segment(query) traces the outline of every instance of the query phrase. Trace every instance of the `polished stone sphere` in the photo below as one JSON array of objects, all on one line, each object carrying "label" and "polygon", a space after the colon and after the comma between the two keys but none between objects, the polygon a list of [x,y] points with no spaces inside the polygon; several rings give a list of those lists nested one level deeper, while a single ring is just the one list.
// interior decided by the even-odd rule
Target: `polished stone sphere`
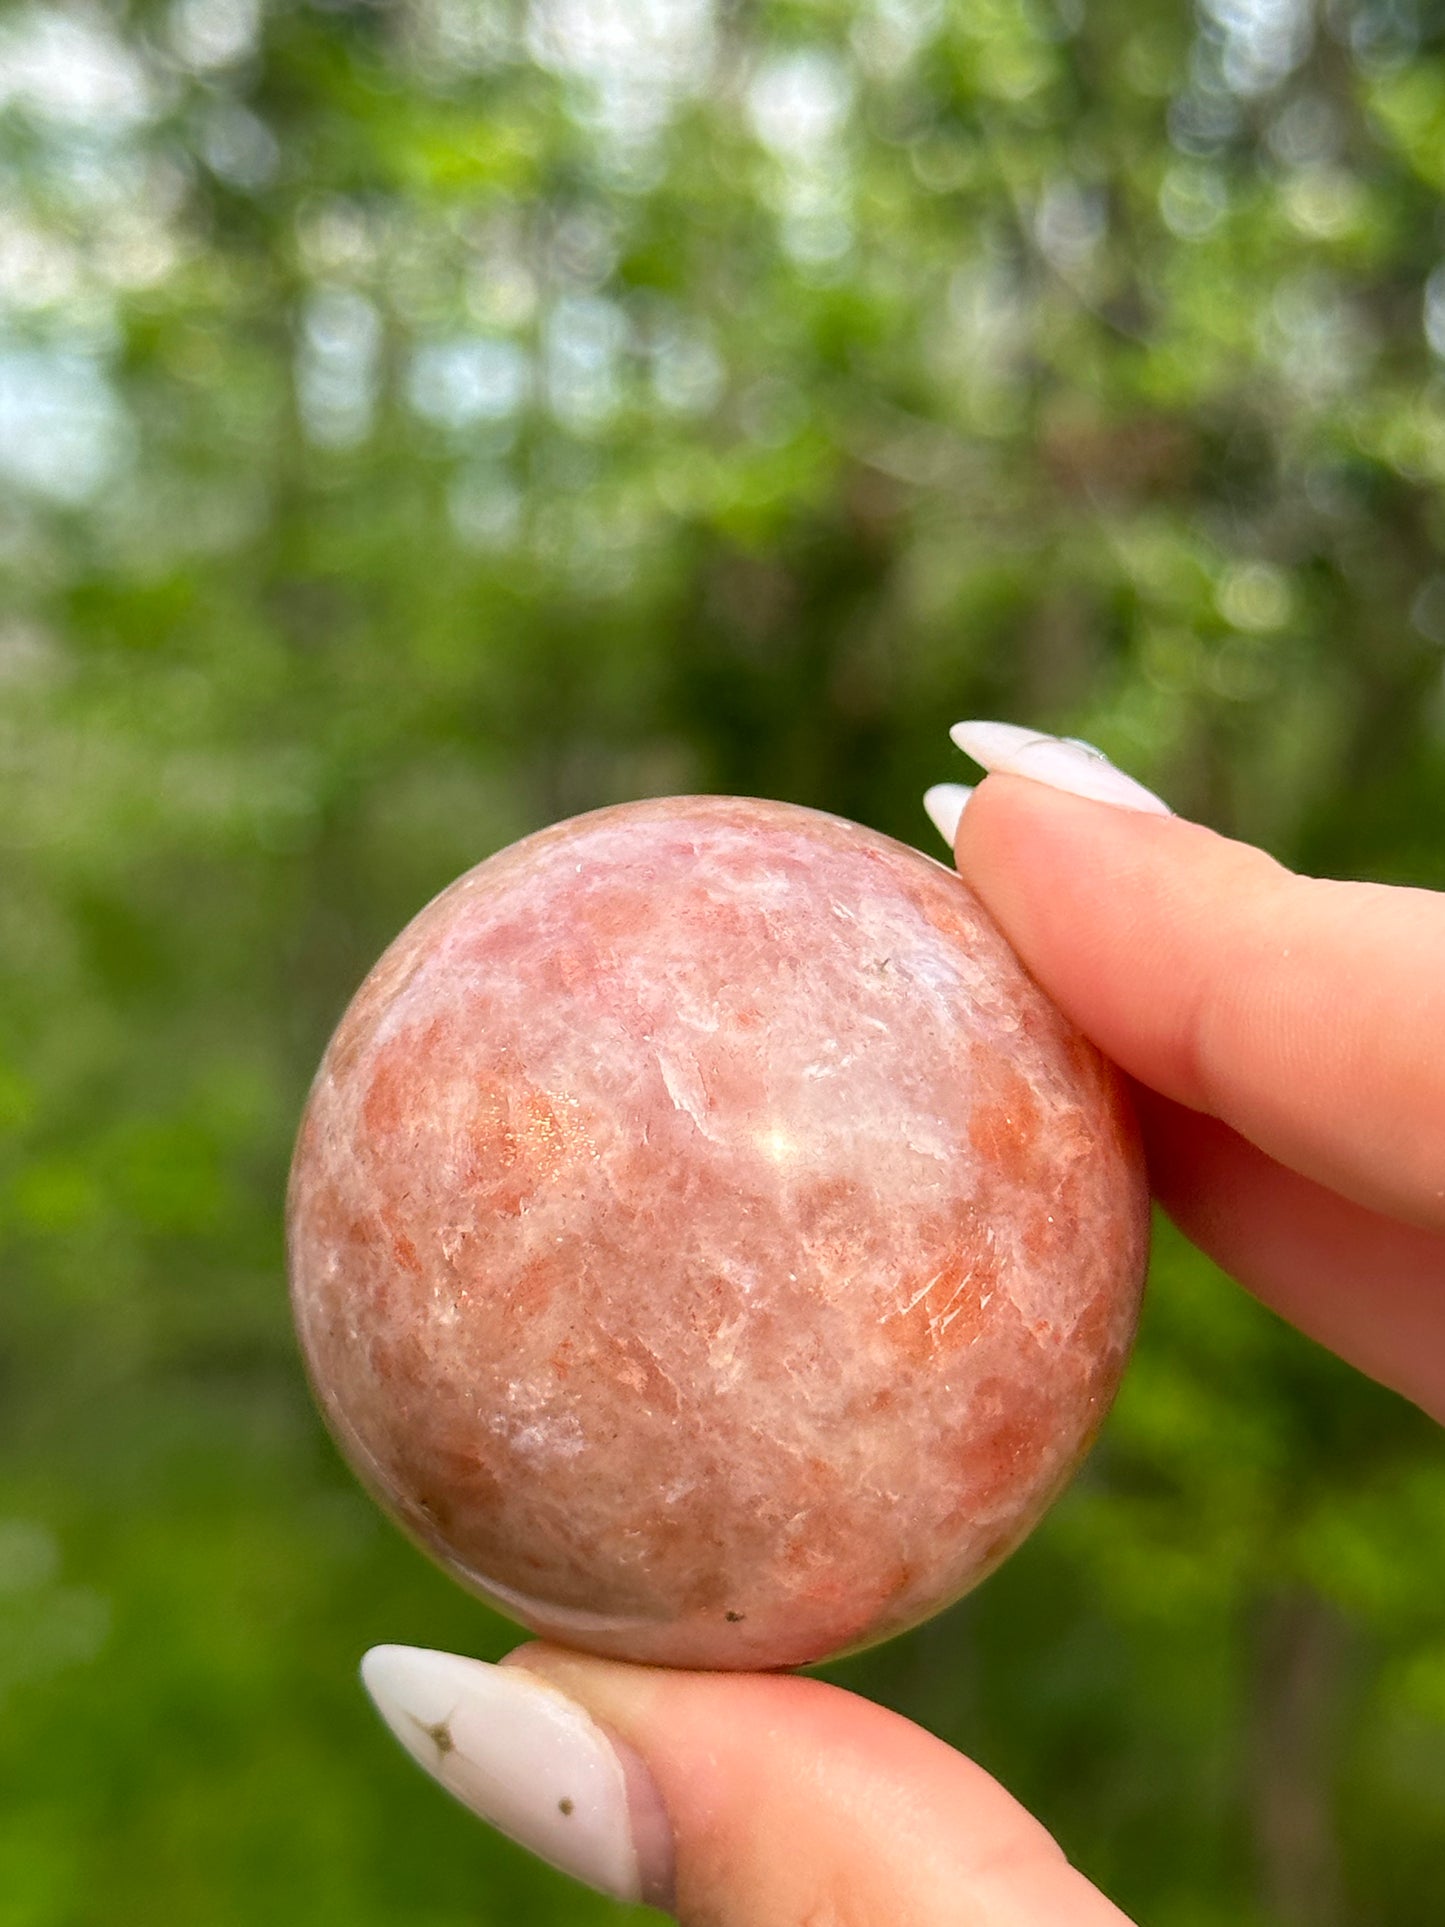
[{"label": "polished stone sphere", "polygon": [[1121,1079],[1031,981],[976,898],[953,872],[897,842],[826,814],[764,801],[683,797],[605,809],[531,836],[464,875],[417,916],[364,982],[324,1055],[299,1135],[288,1202],[292,1298],[304,1353],[327,1420],[357,1473],[413,1538],[465,1584],[536,1633],[612,1656],[684,1666],[767,1668],[805,1664],[890,1636],[971,1588],[1021,1540],[1076,1468],[1110,1404],[1135,1328],[1147,1250],[1148,1190]]}]

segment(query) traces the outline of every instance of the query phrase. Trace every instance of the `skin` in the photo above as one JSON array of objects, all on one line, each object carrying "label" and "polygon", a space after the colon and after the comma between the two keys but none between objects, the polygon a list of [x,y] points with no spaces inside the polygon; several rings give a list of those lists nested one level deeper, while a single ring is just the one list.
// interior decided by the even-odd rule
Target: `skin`
[{"label": "skin", "polygon": [[[1038,980],[1091,1038],[1135,1080],[1156,1195],[1184,1232],[1265,1304],[1437,1418],[1445,1418],[1445,1048],[1445,923],[1445,894],[1297,878],[1261,853],[1178,819],[1135,814],[1004,775],[982,784],[961,821],[955,858]],[[894,1714],[815,1679],[674,1673],[628,1666],[529,1645],[510,1661],[552,1679],[633,1747],[652,1771],[676,1836],[678,1919],[697,1927],[1117,1927],[1126,1917],[1069,1865],[1045,1829],[973,1763]]]}]

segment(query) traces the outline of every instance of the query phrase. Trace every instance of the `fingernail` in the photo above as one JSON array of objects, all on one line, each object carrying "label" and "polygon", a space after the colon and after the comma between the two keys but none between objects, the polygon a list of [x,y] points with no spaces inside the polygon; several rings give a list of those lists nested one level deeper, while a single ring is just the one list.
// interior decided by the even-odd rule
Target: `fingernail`
[{"label": "fingernail", "polygon": [[963,811],[973,791],[969,786],[948,783],[933,786],[925,792],[923,802],[926,813],[948,847],[952,851]]},{"label": "fingernail", "polygon": [[1172,815],[1168,806],[1158,797],[1118,769],[1100,751],[1078,739],[1066,739],[1009,724],[989,721],[964,721],[950,731],[954,743],[989,772],[1024,776],[1062,791],[1139,812]]},{"label": "fingernail", "polygon": [[388,1644],[368,1651],[361,1664],[362,1681],[389,1728],[414,1759],[471,1811],[553,1866],[618,1900],[669,1906],[672,1882],[670,1829],[649,1770],[633,1749],[609,1737],[581,1706],[550,1684],[518,1666],[501,1667],[437,1651]]}]

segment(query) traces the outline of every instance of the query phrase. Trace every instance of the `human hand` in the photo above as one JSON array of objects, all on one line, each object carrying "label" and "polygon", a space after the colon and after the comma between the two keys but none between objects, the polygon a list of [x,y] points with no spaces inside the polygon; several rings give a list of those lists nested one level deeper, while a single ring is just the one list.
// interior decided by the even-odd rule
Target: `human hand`
[{"label": "human hand", "polygon": [[[965,791],[929,792],[956,838],[956,861],[1032,973],[1060,1006],[1134,1081],[1154,1192],[1184,1233],[1264,1302],[1323,1344],[1445,1422],[1445,896],[1425,890],[1299,878],[1259,851],[1177,818],[1088,749],[1001,725],[959,725],[959,743],[1000,771],[958,815]],[[1074,781],[1125,806],[1093,808],[1044,784]]]},{"label": "human hand", "polygon": [[[1041,985],[1134,1080],[1155,1191],[1184,1232],[1269,1305],[1373,1376],[1445,1419],[1445,896],[1423,891],[1298,879],[1259,852],[1178,819],[1092,752],[1001,725],[963,725],[959,744],[999,775],[972,796],[952,785],[930,792],[929,811],[956,849],[957,862]],[[446,1654],[380,1647],[363,1662],[367,1686],[404,1746],[468,1806],[564,1870],[622,1899],[646,1899],[701,1927],[1121,1927],[1125,1917],[1069,1865],[1046,1831],[982,1770],[919,1728],[867,1701],[808,1677],[673,1673],[529,1644],[496,1667]]]}]

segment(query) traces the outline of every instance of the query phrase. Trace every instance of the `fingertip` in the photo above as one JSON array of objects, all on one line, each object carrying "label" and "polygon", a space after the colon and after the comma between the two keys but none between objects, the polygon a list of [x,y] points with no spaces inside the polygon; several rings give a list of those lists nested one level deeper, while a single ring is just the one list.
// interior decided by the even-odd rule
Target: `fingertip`
[{"label": "fingertip", "polygon": [[981,898],[1029,970],[1063,1011],[1109,1056],[1142,1084],[1204,1109],[1192,1028],[1202,1002],[1238,958],[1244,909],[1259,883],[1288,875],[1270,857],[1181,817],[1138,809],[1112,808],[1016,774],[998,773],[981,784],[960,826],[954,854],[960,873]]},{"label": "fingertip", "polygon": [[759,1921],[847,1918],[862,1927],[940,1927],[966,1916],[981,1927],[1123,1927],[1123,1916],[1071,1869],[1048,1832],[976,1764],[896,1714],[818,1679],[794,1674],[699,1673],[632,1666],[546,1646],[530,1646],[508,1656],[511,1663],[541,1672],[637,1751],[658,1789],[673,1828],[681,1916],[725,1927],[755,1927]]},{"label": "fingertip", "polygon": [[954,860],[1037,981],[1088,1038],[1138,1082],[1192,1110],[1216,1116],[1278,1162],[1357,1203],[1427,1228],[1445,1230],[1445,1061],[1418,1040],[1445,1034],[1445,896],[1425,890],[1298,877],[1265,852],[1182,818],[1099,806],[1014,775],[989,776],[963,813]]}]

